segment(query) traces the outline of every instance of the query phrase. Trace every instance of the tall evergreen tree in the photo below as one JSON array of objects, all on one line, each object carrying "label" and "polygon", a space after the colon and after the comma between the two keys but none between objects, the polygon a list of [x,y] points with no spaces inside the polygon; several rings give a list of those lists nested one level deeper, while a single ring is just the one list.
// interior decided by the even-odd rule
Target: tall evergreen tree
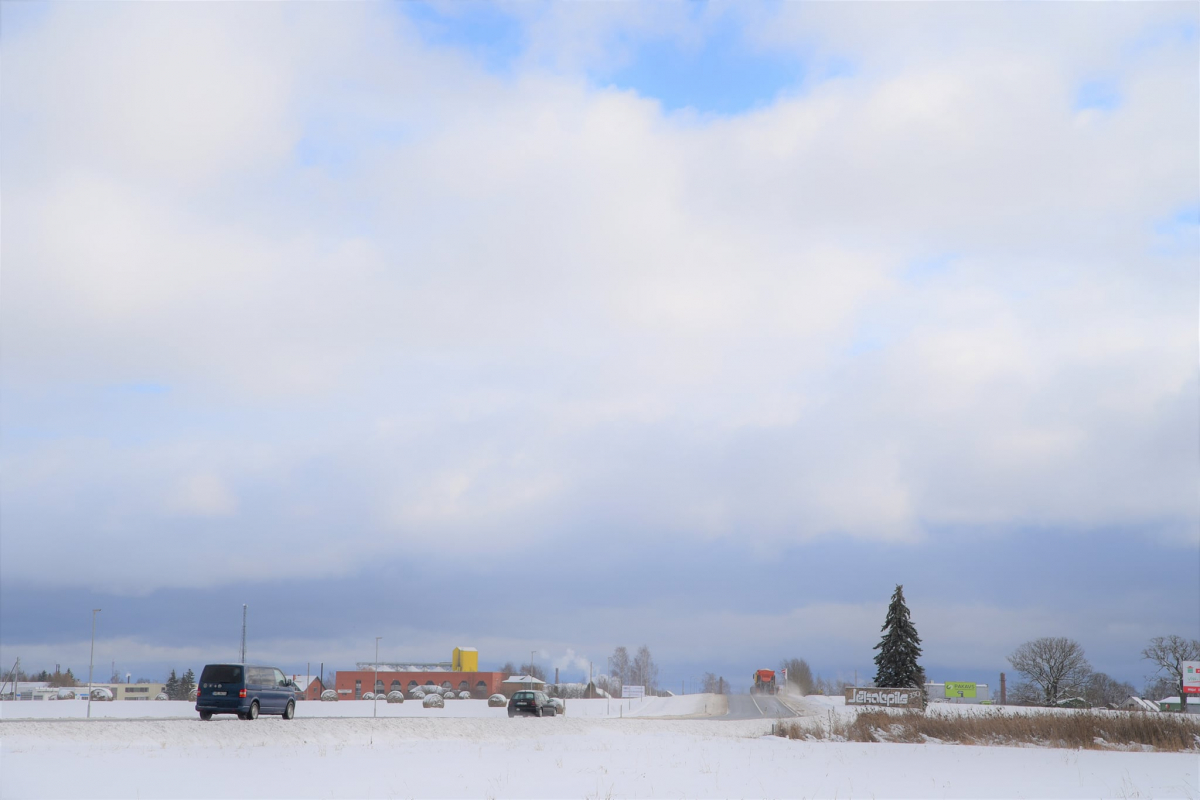
[{"label": "tall evergreen tree", "polygon": [[196,688],[194,671],[189,667],[180,680],[179,687],[180,699],[192,701]]},{"label": "tall evergreen tree", "polygon": [[165,684],[164,691],[170,701],[180,699],[178,695],[179,691],[179,681],[173,668]]},{"label": "tall evergreen tree", "polygon": [[874,659],[877,666],[875,685],[882,688],[917,688],[924,691],[924,671],[916,662],[921,653],[919,636],[910,619],[910,614],[904,600],[902,585],[897,585],[890,603],[882,630],[884,634],[881,640],[874,648],[880,651]]}]

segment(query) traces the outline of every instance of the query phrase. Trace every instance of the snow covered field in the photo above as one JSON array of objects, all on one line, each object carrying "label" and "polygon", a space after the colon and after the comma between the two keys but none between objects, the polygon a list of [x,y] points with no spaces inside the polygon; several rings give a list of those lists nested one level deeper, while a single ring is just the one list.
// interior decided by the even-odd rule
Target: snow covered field
[{"label": "snow covered field", "polygon": [[[718,699],[699,695],[644,701],[635,716],[617,717],[616,700],[604,711],[601,701],[569,701],[567,717],[508,719],[504,709],[488,709],[482,701],[450,701],[443,710],[423,709],[418,703],[378,707],[382,718],[370,719],[370,702],[303,703],[295,721],[267,718],[247,723],[228,716],[200,723],[187,703],[93,703],[92,709],[125,714],[127,705],[155,718],[17,719],[13,703],[0,704],[0,796],[5,798],[258,797],[919,797],[988,798],[1198,797],[1200,759],[1197,755],[943,745],[869,744],[792,741],[769,735],[771,720],[665,719],[694,713]],[[25,703],[20,715],[53,708],[56,715],[75,703]],[[822,715],[838,705],[805,699],[798,706]]]}]

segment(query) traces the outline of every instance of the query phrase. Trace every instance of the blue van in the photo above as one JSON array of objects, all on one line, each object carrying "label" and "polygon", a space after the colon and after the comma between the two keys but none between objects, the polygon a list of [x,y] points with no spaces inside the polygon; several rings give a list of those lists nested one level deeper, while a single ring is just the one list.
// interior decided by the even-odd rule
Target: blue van
[{"label": "blue van", "polygon": [[240,720],[254,720],[261,714],[280,715],[285,719],[294,719],[298,687],[277,668],[264,666],[241,664],[211,664],[205,666],[200,676],[195,707],[202,720],[210,720],[214,714],[236,714]]}]

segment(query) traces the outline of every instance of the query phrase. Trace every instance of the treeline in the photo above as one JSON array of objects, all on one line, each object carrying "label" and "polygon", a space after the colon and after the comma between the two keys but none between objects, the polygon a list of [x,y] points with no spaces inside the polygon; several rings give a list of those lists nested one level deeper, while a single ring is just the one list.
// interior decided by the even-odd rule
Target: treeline
[{"label": "treeline", "polygon": [[[851,682],[840,678],[826,678],[818,674],[814,674],[808,663],[804,659],[792,658],[781,661],[780,666],[781,672],[786,671],[787,683],[794,685],[801,695],[842,695],[845,688],[851,686]],[[869,685],[874,681],[864,681],[863,685]]]},{"label": "treeline", "polygon": [[189,701],[194,699],[196,689],[195,676],[193,670],[189,668],[180,679],[173,668],[165,684],[164,692],[170,700],[184,700]]},{"label": "treeline", "polygon": [[[1118,704],[1137,692],[1131,683],[1117,681],[1105,673],[1093,671],[1080,642],[1064,637],[1044,637],[1021,644],[1007,659],[1022,679],[1008,691],[1007,701],[1011,704],[1049,706],[1076,705],[1102,706]],[[1184,697],[1183,686],[1184,662],[1200,660],[1200,640],[1171,635],[1152,638],[1141,652],[1141,658],[1155,665],[1155,674],[1148,679],[1141,696],[1156,701],[1171,696]]]},{"label": "treeline", "polygon": [[[66,687],[72,688],[86,685],[86,679],[82,680],[75,676],[71,668],[54,672],[44,669],[34,672],[27,672],[22,667],[18,658],[11,668],[0,676],[0,682],[43,682],[54,688]],[[194,692],[195,686],[195,674],[189,667],[182,678],[177,677],[173,668],[166,683],[167,687],[186,685],[189,691]],[[108,680],[104,681],[100,675],[94,677],[94,683],[103,683],[116,684],[127,683],[119,673],[114,671]],[[166,693],[172,699],[191,699],[191,695],[178,689],[179,697],[172,696],[169,687]],[[147,684],[157,682],[145,677],[140,677],[134,683],[139,684]]]},{"label": "treeline", "polygon": [[[620,697],[624,686],[644,686],[647,694],[656,694],[659,669],[648,646],[643,643],[631,657],[626,646],[618,646],[607,660],[608,673],[593,676],[596,685],[616,697]],[[516,667],[511,660],[501,666],[500,671],[507,675],[530,675],[549,684],[549,677],[542,667],[532,662],[523,663]]]}]

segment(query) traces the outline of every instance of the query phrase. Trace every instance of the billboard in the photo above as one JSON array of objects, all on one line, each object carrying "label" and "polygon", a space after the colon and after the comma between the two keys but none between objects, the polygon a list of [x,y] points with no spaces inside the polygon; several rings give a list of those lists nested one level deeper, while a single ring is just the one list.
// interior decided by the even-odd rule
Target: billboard
[{"label": "billboard", "polygon": [[921,690],[910,688],[871,688],[847,687],[845,691],[845,705],[878,705],[891,707],[923,709],[924,704]]},{"label": "billboard", "polygon": [[622,688],[622,698],[641,698],[645,696],[645,686],[639,685],[624,685]]},{"label": "billboard", "polygon": [[1185,661],[1181,663],[1183,691],[1186,695],[1200,695],[1200,661]]},{"label": "billboard", "polygon": [[948,681],[945,683],[944,696],[947,698],[975,698],[977,695],[977,684],[974,682],[954,682]]}]

